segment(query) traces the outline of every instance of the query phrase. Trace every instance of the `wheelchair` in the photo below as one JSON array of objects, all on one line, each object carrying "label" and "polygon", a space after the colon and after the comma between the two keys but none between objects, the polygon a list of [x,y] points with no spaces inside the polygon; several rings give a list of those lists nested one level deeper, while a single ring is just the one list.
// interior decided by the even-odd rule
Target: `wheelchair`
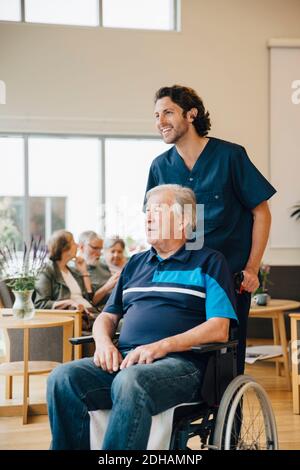
[{"label": "wheelchair", "polygon": [[[191,404],[178,405],[174,410],[173,421],[169,450],[189,450],[188,441],[194,437],[199,437],[199,449],[222,450],[278,450],[278,439],[275,419],[271,404],[265,390],[251,377],[247,375],[236,375],[236,355],[237,339],[232,339],[225,343],[214,343],[197,346],[191,349],[197,354],[205,354],[207,358],[207,365],[201,390],[201,401]],[[71,338],[70,342],[74,345],[93,342],[93,336],[87,336],[76,338]]]}]

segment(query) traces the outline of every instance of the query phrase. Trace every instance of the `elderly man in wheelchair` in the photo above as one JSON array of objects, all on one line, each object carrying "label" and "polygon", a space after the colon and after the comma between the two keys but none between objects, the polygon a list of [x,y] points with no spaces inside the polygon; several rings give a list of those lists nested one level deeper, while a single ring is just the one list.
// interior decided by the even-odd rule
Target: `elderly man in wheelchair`
[{"label": "elderly man in wheelchair", "polygon": [[[239,448],[244,449],[277,448],[277,440],[275,422],[266,394],[250,377],[237,376],[224,393],[225,388],[235,375],[235,347],[237,342],[229,337],[237,322],[233,283],[225,260],[221,254],[208,248],[194,249],[186,244],[187,236],[195,226],[196,206],[194,193],[189,189],[174,185],[163,185],[150,190],[147,195],[146,218],[147,241],[152,245],[150,250],[132,256],[123,271],[102,313],[94,323],[93,334],[96,347],[94,358],[86,358],[59,366],[51,374],[48,380],[47,397],[52,439],[51,449],[78,449],[101,448],[105,450],[184,449],[190,436],[199,435],[203,446],[210,448]],[[255,437],[248,440],[243,429],[245,421],[253,420],[253,426],[261,414],[260,426]],[[113,339],[121,317],[123,321],[118,346]],[[154,441],[163,428],[167,432],[160,436],[160,443]],[[243,409],[249,398],[252,402],[248,410]],[[187,205],[193,210],[185,210]]]}]

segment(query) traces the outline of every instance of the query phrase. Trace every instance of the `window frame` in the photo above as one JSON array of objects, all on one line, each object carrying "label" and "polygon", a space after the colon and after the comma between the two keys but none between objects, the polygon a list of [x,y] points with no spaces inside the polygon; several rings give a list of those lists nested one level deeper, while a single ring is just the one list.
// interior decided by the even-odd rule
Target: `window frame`
[{"label": "window frame", "polygon": [[143,28],[115,27],[109,27],[103,26],[103,7],[102,0],[98,0],[99,4],[98,10],[99,10],[98,24],[94,26],[86,25],[78,25],[55,23],[49,23],[29,22],[25,20],[25,0],[20,0],[21,4],[21,19],[17,21],[18,20],[9,21],[11,20],[1,20],[0,18],[0,23],[16,24],[20,24],[41,25],[50,27],[55,26],[53,27],[80,28],[97,28],[109,30],[135,31],[158,32],[168,33],[181,32],[181,0],[173,0],[173,25],[172,29],[151,29]]}]

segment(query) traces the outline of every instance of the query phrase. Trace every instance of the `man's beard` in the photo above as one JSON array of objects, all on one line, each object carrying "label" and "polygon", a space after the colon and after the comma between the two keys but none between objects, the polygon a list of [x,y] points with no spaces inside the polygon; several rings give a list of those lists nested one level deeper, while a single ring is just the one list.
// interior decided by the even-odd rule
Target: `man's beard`
[{"label": "man's beard", "polygon": [[94,257],[93,259],[89,259],[87,260],[87,264],[90,266],[96,266],[98,264],[99,260],[99,258],[95,259]]},{"label": "man's beard", "polygon": [[162,133],[162,135],[164,142],[168,144],[175,144],[186,134],[187,130],[186,128],[178,130],[174,130],[174,128],[173,127],[174,132],[171,131],[172,134],[169,139],[167,136],[166,139],[164,137]]}]

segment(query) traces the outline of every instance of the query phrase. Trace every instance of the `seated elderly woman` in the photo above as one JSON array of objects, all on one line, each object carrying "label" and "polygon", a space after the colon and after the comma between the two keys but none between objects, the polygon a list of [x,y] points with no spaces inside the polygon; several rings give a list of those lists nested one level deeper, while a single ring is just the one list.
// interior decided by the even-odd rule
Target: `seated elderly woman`
[{"label": "seated elderly woman", "polygon": [[112,274],[119,273],[121,272],[124,266],[127,262],[127,259],[124,253],[125,249],[125,241],[117,236],[105,239],[104,244],[104,259],[109,269]]},{"label": "seated elderly woman", "polygon": [[[48,243],[49,255],[49,261],[45,269],[40,274],[36,284],[36,291],[35,304],[36,308],[47,309],[77,309],[85,312],[86,314],[83,319],[83,330],[87,331],[91,330],[93,321],[97,312],[91,302],[93,295],[92,287],[89,275],[85,261],[81,258],[76,258],[77,249],[78,245],[75,242],[72,234],[65,230],[57,230],[51,237]],[[75,259],[75,269],[67,265],[73,259]]]}]

